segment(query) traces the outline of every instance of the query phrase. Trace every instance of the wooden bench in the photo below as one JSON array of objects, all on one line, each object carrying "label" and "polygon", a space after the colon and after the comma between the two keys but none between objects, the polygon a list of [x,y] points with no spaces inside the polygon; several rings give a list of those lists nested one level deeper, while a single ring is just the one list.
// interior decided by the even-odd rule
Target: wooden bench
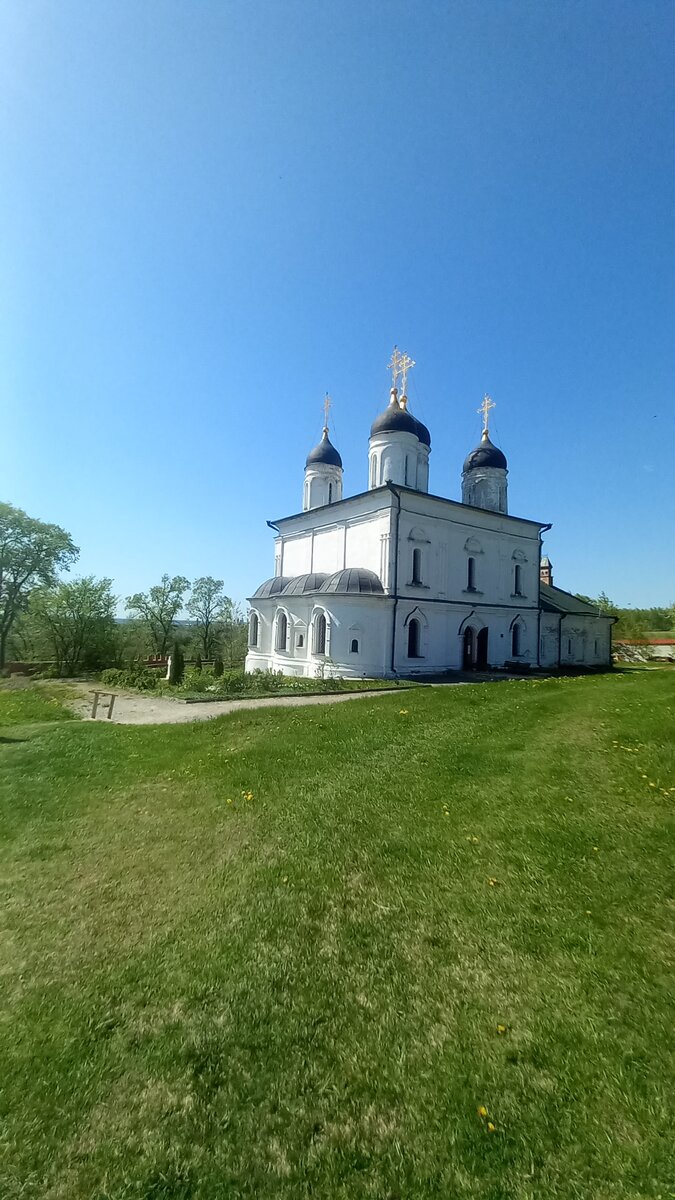
[{"label": "wooden bench", "polygon": [[[93,702],[91,715],[92,719],[96,719],[96,715],[99,707],[107,708],[107,719],[111,719],[112,717],[116,693],[99,690],[93,690]],[[107,705],[101,699],[101,697],[109,697]]]}]

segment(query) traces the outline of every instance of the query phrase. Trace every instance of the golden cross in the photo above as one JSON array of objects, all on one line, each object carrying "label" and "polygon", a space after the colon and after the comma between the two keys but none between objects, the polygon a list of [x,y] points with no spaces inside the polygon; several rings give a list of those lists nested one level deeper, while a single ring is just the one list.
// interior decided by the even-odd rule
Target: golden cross
[{"label": "golden cross", "polygon": [[324,430],[328,433],[329,417],[329,412],[332,405],[331,397],[326,392],[323,406],[324,412]]},{"label": "golden cross", "polygon": [[488,433],[489,412],[496,406],[489,396],[490,395],[485,394],[482,404],[477,412],[483,416],[483,433]]},{"label": "golden cross", "polygon": [[409,370],[413,368],[416,364],[405,351],[400,357],[399,364],[402,383],[402,392],[405,396],[406,391],[407,377]]},{"label": "golden cross", "polygon": [[396,389],[397,379],[401,372],[401,356],[396,345],[395,345],[392,352],[391,360],[387,365],[387,369],[392,370],[392,388]]}]

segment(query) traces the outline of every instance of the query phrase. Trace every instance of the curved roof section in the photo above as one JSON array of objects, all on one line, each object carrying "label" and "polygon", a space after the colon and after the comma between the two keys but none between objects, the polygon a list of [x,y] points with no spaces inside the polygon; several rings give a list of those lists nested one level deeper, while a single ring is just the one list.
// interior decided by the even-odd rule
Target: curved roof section
[{"label": "curved roof section", "polygon": [[294,577],[287,583],[283,590],[283,595],[287,596],[294,595],[300,595],[319,590],[329,577],[327,573],[314,572],[316,573],[309,573]]},{"label": "curved roof section", "polygon": [[364,568],[347,568],[339,571],[330,576],[320,588],[321,593],[360,594],[384,594],[383,586],[378,576],[373,572]]},{"label": "curved roof section", "polygon": [[430,448],[431,446],[431,437],[430,432],[426,426],[420,420],[415,420],[418,427],[418,435],[420,442]]},{"label": "curved roof section", "polygon": [[338,451],[332,444],[328,436],[328,430],[324,428],[322,439],[319,444],[310,451],[306,459],[305,467],[308,467],[315,464],[324,464],[343,468],[342,460]]},{"label": "curved roof section", "polygon": [[465,460],[463,468],[465,472],[475,468],[489,467],[507,469],[507,461],[503,452],[492,443],[487,432],[484,432],[478,447],[471,451]]},{"label": "curved roof section", "polygon": [[254,593],[252,599],[259,598],[265,598],[280,594],[288,584],[293,581],[293,577],[275,576],[263,582]]},{"label": "curved roof section", "polygon": [[376,418],[371,427],[370,436],[387,432],[403,432],[410,433],[419,438],[420,434],[420,423],[406,410],[400,406],[395,392],[392,390],[392,398],[386,410]]}]

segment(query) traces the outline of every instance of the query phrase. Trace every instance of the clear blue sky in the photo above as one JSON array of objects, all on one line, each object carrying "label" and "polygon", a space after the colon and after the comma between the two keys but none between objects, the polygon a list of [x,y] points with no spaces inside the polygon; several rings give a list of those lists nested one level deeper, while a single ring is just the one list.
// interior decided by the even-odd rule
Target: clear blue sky
[{"label": "clear blue sky", "polygon": [[163,572],[224,577],[228,592],[241,600],[273,571],[272,537],[264,522],[300,509],[304,456],[320,435],[324,391],[334,398],[334,439],[344,457],[346,494],[366,488],[368,424],[387,401],[386,365],[394,341],[412,354],[411,406],[432,431],[431,490],[458,499],[462,461],[481,431],[477,408],[486,389],[496,401],[495,437],[508,456],[511,512],[554,523],[545,543],[559,586],[638,605],[675,601],[674,509],[675,245],[675,92],[673,85],[674,4],[638,0],[535,2],[317,0],[114,0],[23,0],[0,7],[1,268],[0,379],[4,406],[0,497],[69,529],[82,551],[77,572],[111,575],[120,596],[151,585]]}]

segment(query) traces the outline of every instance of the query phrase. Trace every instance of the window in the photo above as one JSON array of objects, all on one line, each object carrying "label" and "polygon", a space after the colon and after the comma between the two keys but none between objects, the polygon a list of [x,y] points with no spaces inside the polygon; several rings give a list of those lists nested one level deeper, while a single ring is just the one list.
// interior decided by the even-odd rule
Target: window
[{"label": "window", "polygon": [[568,655],[570,655],[571,657],[572,651],[572,642],[569,638],[567,643],[568,649]]},{"label": "window", "polygon": [[520,626],[517,622],[512,628],[511,651],[512,657],[516,657],[520,655],[521,651],[521,631]]},{"label": "window", "polygon": [[416,658],[420,657],[420,624],[418,620],[413,618],[409,623],[408,628],[408,658]]},{"label": "window", "polygon": [[328,493],[328,501],[329,505],[332,501],[333,491],[333,486],[332,482],[329,482]]},{"label": "window", "polygon": [[514,594],[518,596],[522,595],[522,569],[520,565],[516,564],[514,568]]},{"label": "window", "polygon": [[359,642],[357,638],[351,639],[350,652],[358,655],[359,651]]},{"label": "window", "polygon": [[417,548],[413,550],[412,561],[412,584],[421,584],[421,567],[422,553],[421,549]]},{"label": "window", "polygon": [[259,634],[259,621],[258,616],[255,612],[251,612],[249,624],[249,645],[252,647],[257,647]]},{"label": "window", "polygon": [[594,642],[594,654],[597,655],[598,653],[598,642],[597,638]]},{"label": "window", "polygon": [[285,613],[281,612],[278,616],[277,621],[277,626],[276,649],[283,651],[287,650],[288,634],[288,621]]},{"label": "window", "polygon": [[473,557],[469,557],[467,561],[467,590],[471,591],[475,590],[475,560]]},{"label": "window", "polygon": [[314,627],[314,653],[318,655],[324,655],[326,652],[326,632],[327,628],[325,615],[322,612],[316,619]]},{"label": "window", "polygon": [[302,634],[298,634],[297,639],[297,647],[299,648],[303,648],[304,646],[304,635]]}]

